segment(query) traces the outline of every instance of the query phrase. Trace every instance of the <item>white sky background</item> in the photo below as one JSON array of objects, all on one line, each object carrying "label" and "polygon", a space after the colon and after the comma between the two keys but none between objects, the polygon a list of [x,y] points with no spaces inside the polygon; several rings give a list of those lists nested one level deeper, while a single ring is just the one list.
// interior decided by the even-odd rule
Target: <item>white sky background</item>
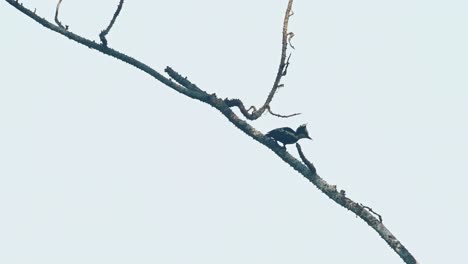
[{"label": "white sky background", "polygon": [[[1,0],[0,88],[0,263],[7,263],[294,263],[402,263],[399,258],[374,231],[348,211],[338,206],[266,148],[243,134],[213,108],[178,94],[130,66],[82,46],[44,28]],[[384,223],[422,263],[466,263],[467,212],[468,102],[467,1],[297,1],[289,28],[296,34],[292,41],[295,46],[285,84],[272,103],[274,111],[285,114],[303,112],[298,118],[280,119],[267,115],[251,124],[264,132],[277,127],[307,124],[314,141],[303,141],[302,146],[322,177],[346,191],[349,197],[367,205],[383,215]],[[169,65],[201,87],[222,97],[239,97],[248,105],[263,103],[270,88],[278,65],[282,22],[287,0],[228,1],[200,0],[127,1],[108,38],[110,46],[137,58],[161,71]],[[63,1],[60,19],[74,32],[95,40],[111,18],[118,1]],[[52,22],[56,0],[29,1],[23,3]],[[292,145],[288,150],[298,156]]]}]

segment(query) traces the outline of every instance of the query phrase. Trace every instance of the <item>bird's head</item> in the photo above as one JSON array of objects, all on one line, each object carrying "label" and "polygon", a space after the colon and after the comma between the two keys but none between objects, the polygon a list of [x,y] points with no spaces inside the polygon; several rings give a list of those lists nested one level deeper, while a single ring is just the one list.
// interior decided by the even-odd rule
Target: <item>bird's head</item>
[{"label": "bird's head", "polygon": [[309,136],[306,126],[306,124],[304,124],[300,126],[296,129],[296,134],[298,137],[299,138],[307,138],[312,140],[313,139]]}]

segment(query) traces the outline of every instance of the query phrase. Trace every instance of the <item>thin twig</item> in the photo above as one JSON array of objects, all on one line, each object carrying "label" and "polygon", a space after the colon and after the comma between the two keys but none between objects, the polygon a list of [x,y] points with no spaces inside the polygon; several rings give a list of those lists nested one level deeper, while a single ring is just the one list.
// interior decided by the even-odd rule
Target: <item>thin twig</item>
[{"label": "thin twig", "polygon": [[[293,54],[291,52],[288,57],[284,68],[283,75],[284,77],[287,73],[287,71],[289,67],[290,63],[289,63],[291,55]],[[279,88],[283,86],[281,85],[280,83]]]},{"label": "thin twig", "polygon": [[59,20],[58,17],[60,7],[62,0],[59,0],[56,7],[55,17],[55,21],[58,26],[63,29],[67,29],[68,27],[68,26],[66,27],[65,28]]},{"label": "thin twig", "polygon": [[[251,120],[255,120],[253,113],[256,113],[257,110],[256,110],[255,106],[251,106],[247,109],[241,100],[236,98],[232,99],[227,98],[223,100],[225,104],[230,107],[234,107],[234,106],[238,107],[241,112],[247,119]],[[300,115],[300,113],[296,113],[288,115],[283,115],[272,112],[271,107],[268,105],[265,109],[271,114],[274,116],[282,118],[287,118],[295,116]],[[252,113],[249,112],[252,111]]]},{"label": "thin twig", "polygon": [[291,48],[294,49],[296,48],[292,45],[291,40],[295,35],[293,32],[289,32],[288,35],[288,42]]},{"label": "thin twig", "polygon": [[[288,44],[294,49],[294,46],[290,43],[291,39],[294,35],[294,33],[288,31],[289,19],[294,13],[292,10],[293,0],[289,0],[286,10],[283,22],[282,39],[281,55],[280,62],[276,76],[273,85],[267,98],[263,105],[257,110],[255,110],[251,113],[248,111],[253,108],[251,107],[247,111],[242,102],[237,102],[234,104],[230,104],[232,108],[232,106],[237,106],[245,117],[250,120],[255,120],[259,118],[265,111],[269,111],[271,114],[270,104],[279,88],[283,86],[281,83],[281,78],[287,74],[287,69],[289,65],[290,53],[286,61],[286,56]],[[282,117],[284,118],[294,116],[298,114],[288,115],[280,115],[272,114],[278,117]],[[239,101],[241,100],[235,99]]]},{"label": "thin twig", "polygon": [[106,36],[109,32],[114,24],[122,8],[124,1],[125,0],[120,0],[120,1],[114,14],[107,28],[102,31],[101,32],[99,35],[102,45],[107,47],[108,42],[107,41]]},{"label": "thin twig", "polygon": [[282,118],[287,118],[295,116],[302,114],[300,113],[295,113],[287,115],[275,114],[277,113],[272,112],[271,108],[270,110],[270,105],[269,107],[268,105],[267,110],[271,115]]},{"label": "thin twig", "polygon": [[[286,58],[287,46],[289,42],[291,34],[293,35],[293,33],[288,31],[289,22],[289,18],[294,14],[292,11],[293,0],[289,0],[286,10],[283,23],[282,39],[282,43],[280,63],[278,69],[272,88],[265,102],[261,108],[254,114],[260,116],[267,108],[273,99],[274,96],[280,86],[281,80],[284,75],[285,77]],[[287,63],[289,64],[289,59]]]},{"label": "thin twig", "polygon": [[273,98],[278,88],[281,81],[281,79],[284,75],[283,76],[285,65],[286,67],[286,55],[288,40],[289,33],[288,31],[289,19],[292,13],[291,12],[292,10],[293,0],[289,0],[287,8],[285,14],[283,23],[282,42],[281,57],[280,62],[274,83],[269,95],[266,100],[263,107],[259,109],[260,112],[262,108],[266,109],[267,105],[269,105]]}]

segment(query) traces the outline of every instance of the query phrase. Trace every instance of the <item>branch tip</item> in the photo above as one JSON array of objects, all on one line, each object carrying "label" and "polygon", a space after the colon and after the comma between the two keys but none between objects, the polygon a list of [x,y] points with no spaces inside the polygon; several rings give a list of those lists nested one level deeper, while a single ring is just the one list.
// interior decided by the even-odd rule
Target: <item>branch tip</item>
[{"label": "branch tip", "polygon": [[268,105],[267,110],[271,115],[282,118],[287,118],[295,116],[302,114],[300,113],[295,113],[287,115],[275,114],[277,113],[272,112],[270,105],[269,107]]}]

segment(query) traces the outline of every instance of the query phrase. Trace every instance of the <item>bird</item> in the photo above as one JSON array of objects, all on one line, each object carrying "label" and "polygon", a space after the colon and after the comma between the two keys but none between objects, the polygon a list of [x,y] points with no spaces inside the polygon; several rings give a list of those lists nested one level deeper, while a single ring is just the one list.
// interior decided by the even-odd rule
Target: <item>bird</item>
[{"label": "bird", "polygon": [[279,145],[285,149],[287,144],[292,144],[296,143],[299,139],[306,138],[313,140],[312,139],[309,135],[306,126],[306,124],[303,124],[296,129],[296,131],[288,127],[284,127],[275,129],[270,131],[266,134],[266,136],[271,138],[277,142],[278,143],[279,142],[283,143],[283,146]]}]

